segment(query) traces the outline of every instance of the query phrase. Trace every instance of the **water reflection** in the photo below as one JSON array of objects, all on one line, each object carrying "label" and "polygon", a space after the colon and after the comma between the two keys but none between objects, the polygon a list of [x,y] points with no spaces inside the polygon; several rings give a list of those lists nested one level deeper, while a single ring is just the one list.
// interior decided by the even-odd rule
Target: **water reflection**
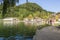
[{"label": "water reflection", "polygon": [[[45,24],[45,22],[23,22],[25,26],[26,25],[33,25],[37,26]],[[7,26],[5,25],[9,26],[16,25],[20,23],[23,23],[21,22],[4,22],[4,26]]]},{"label": "water reflection", "polygon": [[11,36],[7,38],[0,37],[0,40],[32,40],[32,37],[27,37],[21,36],[17,36],[13,37],[15,36]]},{"label": "water reflection", "polygon": [[0,40],[5,40],[5,38],[4,37],[0,37]]},{"label": "water reflection", "polygon": [[[5,36],[10,36],[8,38],[0,38],[0,40],[32,40],[32,37],[30,37],[28,36],[28,37],[22,36],[17,34],[19,32],[19,34],[22,34],[23,33],[24,35],[30,35],[30,34],[33,35],[33,34],[31,34],[32,33],[33,33],[32,30],[30,30],[30,27],[28,31],[28,28],[25,27],[26,23],[23,22],[23,23],[22,22],[18,22],[18,24],[15,24],[13,23],[13,24],[9,23],[8,22],[4,24],[4,26],[5,28],[3,28],[4,30],[3,33]],[[30,23],[27,23],[27,26],[29,24],[34,25]],[[16,26],[13,26],[13,25],[16,25]],[[31,32],[31,33],[29,33],[29,31]],[[11,36],[11,35],[14,35],[14,36]],[[5,34],[6,32],[7,34]],[[27,28],[25,29],[25,28]],[[24,33],[25,33],[25,34]],[[17,34],[17,35],[16,34]]]},{"label": "water reflection", "polygon": [[[41,25],[41,22],[33,22],[33,21],[29,21],[29,22],[3,22],[5,28],[4,28],[4,31],[3,31],[5,36],[7,35],[7,36],[10,36],[8,38],[6,38],[6,40],[32,40],[33,37],[30,37],[30,36],[34,35],[36,29],[34,26],[38,26]],[[30,35],[26,37],[25,36],[15,35],[17,32],[19,32],[19,34]],[[8,33],[5,35],[5,33]],[[14,35],[14,36],[11,36],[11,35]],[[13,25],[15,25],[14,27]],[[27,25],[28,27],[26,27]],[[8,34],[11,34],[11,35]],[[3,40],[4,38],[2,39]],[[23,24],[22,23],[23,23]],[[32,25],[32,26],[31,26]],[[33,25],[34,25],[34,26]],[[33,27],[32,26],[33,26]],[[28,28],[29,27],[29,28]],[[5,31],[5,32],[4,31]]]}]

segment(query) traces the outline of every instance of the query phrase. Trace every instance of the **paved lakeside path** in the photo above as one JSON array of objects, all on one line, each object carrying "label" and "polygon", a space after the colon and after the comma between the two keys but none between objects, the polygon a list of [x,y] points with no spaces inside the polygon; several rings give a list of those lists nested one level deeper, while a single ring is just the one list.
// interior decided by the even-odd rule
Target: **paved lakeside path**
[{"label": "paved lakeside path", "polygon": [[40,30],[38,30],[37,29],[36,34],[33,38],[33,40],[60,40],[60,29],[56,28],[57,27],[49,26],[51,27],[46,27]]}]

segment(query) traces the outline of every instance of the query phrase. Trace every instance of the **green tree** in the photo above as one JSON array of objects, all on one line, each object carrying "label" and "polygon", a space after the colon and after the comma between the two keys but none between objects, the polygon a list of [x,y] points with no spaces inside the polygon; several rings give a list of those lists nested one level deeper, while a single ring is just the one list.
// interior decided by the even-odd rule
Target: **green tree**
[{"label": "green tree", "polygon": [[13,7],[17,4],[15,3],[20,1],[18,0],[3,0],[3,9],[2,16],[4,19],[4,15],[7,13],[7,9],[10,7]]}]

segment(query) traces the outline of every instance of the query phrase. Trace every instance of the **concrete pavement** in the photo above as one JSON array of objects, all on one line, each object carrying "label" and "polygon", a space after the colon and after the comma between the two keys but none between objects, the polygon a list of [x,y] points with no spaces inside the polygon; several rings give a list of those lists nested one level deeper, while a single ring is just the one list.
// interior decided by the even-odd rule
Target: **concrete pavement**
[{"label": "concrete pavement", "polygon": [[37,29],[36,34],[33,38],[33,40],[60,40],[60,29],[59,29],[55,27],[49,26],[51,27],[42,28],[44,29],[38,30]]}]

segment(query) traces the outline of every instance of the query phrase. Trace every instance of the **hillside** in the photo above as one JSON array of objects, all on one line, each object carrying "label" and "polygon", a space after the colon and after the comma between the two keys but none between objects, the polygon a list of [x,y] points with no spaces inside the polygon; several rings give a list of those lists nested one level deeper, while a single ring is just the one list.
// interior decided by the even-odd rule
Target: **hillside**
[{"label": "hillside", "polygon": [[19,5],[19,7],[25,9],[33,12],[38,11],[42,11],[43,10],[42,7],[41,7],[35,3],[24,3],[26,4]]},{"label": "hillside", "polygon": [[46,18],[47,17],[54,12],[47,11],[42,8],[42,7],[35,3],[25,3],[18,6],[13,7],[15,8],[12,7],[8,8],[8,10],[6,14],[5,13],[5,17],[17,17],[21,19],[22,19],[29,16],[30,15],[32,15],[32,17],[36,17],[37,16],[42,18]]}]

